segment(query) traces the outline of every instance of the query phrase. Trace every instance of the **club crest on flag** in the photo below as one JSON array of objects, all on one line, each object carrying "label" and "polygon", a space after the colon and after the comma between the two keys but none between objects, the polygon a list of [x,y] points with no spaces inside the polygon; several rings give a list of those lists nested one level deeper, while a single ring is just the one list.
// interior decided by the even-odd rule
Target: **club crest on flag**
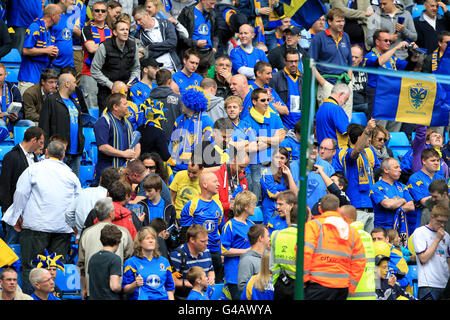
[{"label": "club crest on flag", "polygon": [[409,103],[411,107],[415,110],[419,110],[425,105],[427,101],[429,96],[430,88],[423,86],[422,83],[416,83],[418,84],[409,86]]}]

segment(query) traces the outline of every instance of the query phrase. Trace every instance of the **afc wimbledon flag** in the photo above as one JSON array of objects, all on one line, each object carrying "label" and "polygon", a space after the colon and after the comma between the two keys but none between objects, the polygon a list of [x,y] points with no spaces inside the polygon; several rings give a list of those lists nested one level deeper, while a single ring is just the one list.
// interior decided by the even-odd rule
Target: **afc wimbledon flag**
[{"label": "afc wimbledon flag", "polygon": [[435,82],[419,80],[407,78],[402,78],[378,75],[376,92],[373,110],[373,118],[401,122],[417,124],[429,126],[447,126],[449,123],[449,107],[446,100],[447,93],[443,86]]},{"label": "afc wimbledon flag", "polygon": [[321,16],[326,14],[326,9],[320,0],[280,0],[280,3],[284,3],[284,10],[285,16],[290,17],[296,23],[308,30],[311,28],[311,27]]}]

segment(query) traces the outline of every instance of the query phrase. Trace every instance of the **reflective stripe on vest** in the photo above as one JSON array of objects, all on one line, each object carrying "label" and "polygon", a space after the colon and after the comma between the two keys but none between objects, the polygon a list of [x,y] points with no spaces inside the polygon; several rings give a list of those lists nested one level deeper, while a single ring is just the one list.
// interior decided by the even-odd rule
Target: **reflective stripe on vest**
[{"label": "reflective stripe on vest", "polygon": [[[281,230],[275,230],[272,241],[274,262],[272,273],[274,276],[274,282],[276,281],[277,277],[282,269],[290,276],[295,279],[296,275],[296,261],[295,257],[296,253],[294,251],[294,259],[286,259],[277,257],[277,253],[279,253],[279,247],[275,247],[276,242],[277,238],[281,231],[283,231],[282,236],[295,235],[296,228],[294,229],[290,229],[293,227]],[[294,249],[297,243],[296,240],[296,236],[293,238],[295,242]]]}]

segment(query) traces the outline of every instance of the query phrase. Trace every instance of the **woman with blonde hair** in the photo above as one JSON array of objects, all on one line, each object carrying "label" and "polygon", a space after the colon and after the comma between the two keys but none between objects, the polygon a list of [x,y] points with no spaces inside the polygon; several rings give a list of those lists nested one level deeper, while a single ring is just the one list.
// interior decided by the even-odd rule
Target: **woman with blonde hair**
[{"label": "woman with blonde hair", "polygon": [[158,244],[156,231],[151,227],[146,226],[141,229],[134,240],[134,255],[124,262],[123,285],[124,293],[128,294],[130,300],[174,300],[174,294],[175,286],[171,271],[171,266],[168,260],[160,255]]},{"label": "woman with blonde hair", "polygon": [[221,236],[221,252],[224,257],[224,266],[225,282],[229,290],[233,300],[239,300],[238,277],[238,271],[240,256],[249,250],[250,246],[250,242],[248,238],[248,232],[250,228],[254,223],[250,220],[248,218],[253,215],[257,200],[256,195],[250,191],[244,190],[237,194],[235,198],[233,211],[235,216],[232,219],[228,220],[223,229]]},{"label": "woman with blonde hair", "polygon": [[260,269],[259,273],[251,277],[244,288],[241,296],[241,300],[273,300],[274,292],[272,275],[270,271],[269,265],[270,261],[270,251],[265,251],[262,256],[261,262]]}]

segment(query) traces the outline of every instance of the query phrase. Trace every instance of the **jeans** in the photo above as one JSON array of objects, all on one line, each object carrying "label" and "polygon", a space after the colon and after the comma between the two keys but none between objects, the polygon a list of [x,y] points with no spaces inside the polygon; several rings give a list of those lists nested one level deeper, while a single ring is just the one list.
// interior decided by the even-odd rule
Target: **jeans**
[{"label": "jeans", "polygon": [[19,232],[16,231],[13,226],[11,226],[6,223],[4,223],[5,227],[5,234],[4,239],[7,245],[8,244],[18,244],[19,242]]},{"label": "jeans", "polygon": [[260,181],[262,174],[262,172],[263,168],[261,164],[252,164],[249,166],[250,170],[250,178],[248,182],[248,189],[256,195],[257,199],[257,203],[260,201],[261,197],[261,186]]},{"label": "jeans", "polygon": [[372,210],[372,212],[368,212],[364,210],[356,208],[357,214],[357,221],[359,221],[363,222],[364,226],[364,231],[368,232],[369,234],[374,228],[374,214]]},{"label": "jeans", "polygon": [[[14,126],[20,127],[24,127],[35,126],[35,123],[33,121],[29,120],[19,120],[14,123]],[[5,126],[6,128],[7,124],[6,121],[2,119],[0,119],[0,126]]]},{"label": "jeans", "polygon": [[81,160],[81,155],[74,155],[66,154],[63,161],[66,164],[70,167],[77,177],[79,176]]},{"label": "jeans", "polygon": [[418,298],[421,299],[429,293],[432,295],[434,300],[439,300],[444,290],[444,288],[425,287],[419,287],[418,290]]},{"label": "jeans", "polygon": [[81,75],[80,82],[80,87],[81,87],[83,91],[86,104],[88,108],[97,108],[98,106],[98,102],[97,98],[98,92],[98,87],[97,83],[92,76],[86,75]]}]

